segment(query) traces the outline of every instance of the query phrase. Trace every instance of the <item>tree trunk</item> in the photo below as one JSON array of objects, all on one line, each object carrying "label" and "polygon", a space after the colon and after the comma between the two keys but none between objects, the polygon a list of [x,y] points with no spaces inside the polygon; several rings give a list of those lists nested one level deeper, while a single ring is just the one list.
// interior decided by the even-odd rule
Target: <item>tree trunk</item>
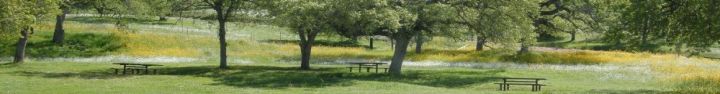
[{"label": "tree trunk", "polygon": [[64,29],[63,25],[67,14],[70,12],[68,8],[64,7],[62,7],[62,14],[56,16],[56,24],[54,33],[53,38],[53,42],[58,44],[63,42],[64,38]]},{"label": "tree trunk", "polygon": [[27,43],[29,36],[29,27],[28,29],[27,27],[22,30],[21,31],[21,39],[20,37],[17,43],[14,59],[13,63],[22,63],[24,61],[25,57],[25,49],[27,45]]},{"label": "tree trunk", "polygon": [[303,70],[309,70],[310,68],[310,64],[312,45],[315,41],[315,37],[317,34],[317,32],[311,32],[313,31],[308,32],[304,32],[306,31],[304,30],[300,29],[302,30],[298,30],[298,34],[300,39],[300,43],[299,44],[301,48],[301,64],[300,69]]},{"label": "tree trunk", "polygon": [[374,38],[370,37],[369,38],[369,47],[370,49],[374,49]]},{"label": "tree trunk", "polygon": [[309,70],[310,68],[310,59],[311,55],[312,45],[311,45],[307,43],[303,43],[299,46],[301,46],[301,65],[300,69],[305,70]]},{"label": "tree trunk", "polygon": [[485,45],[486,41],[486,39],[480,36],[476,36],[476,46],[475,50],[478,51],[482,51]]},{"label": "tree trunk", "polygon": [[159,21],[167,21],[167,17],[163,16],[159,16]]},{"label": "tree trunk", "polygon": [[424,40],[422,36],[422,34],[418,33],[418,35],[416,37],[416,44],[415,53],[418,54],[422,53],[422,46],[424,42]]},{"label": "tree trunk", "polygon": [[219,29],[219,33],[218,33],[220,45],[220,64],[219,68],[223,69],[227,68],[227,44],[225,36],[226,30],[225,28],[226,24],[226,23],[224,19],[220,19],[222,20],[219,20],[219,25],[220,23]]},{"label": "tree trunk", "polygon": [[646,31],[643,31],[641,34],[641,48],[643,51],[647,51],[648,49],[647,41],[647,37],[648,35]]},{"label": "tree trunk", "polygon": [[399,37],[401,38],[397,38],[397,44],[395,47],[394,53],[391,62],[390,66],[389,71],[392,75],[401,75],[401,69],[404,58],[407,52],[407,48],[409,43],[410,38],[408,37]]},{"label": "tree trunk", "polygon": [[576,34],[577,32],[576,31],[574,32],[569,33],[571,34],[571,40],[570,38],[569,42],[574,42],[576,39]]},{"label": "tree trunk", "polygon": [[682,56],[682,48],[683,44],[679,42],[681,41],[678,40],[675,45],[675,49],[677,56]]},{"label": "tree trunk", "polygon": [[223,9],[223,3],[221,2],[215,2],[214,6],[212,6],[215,11],[216,11],[216,15],[219,25],[219,30],[218,35],[220,46],[220,63],[219,68],[222,69],[226,69],[228,68],[227,63],[227,44],[225,36],[226,34],[226,25],[227,17],[229,16],[228,13],[230,13],[230,9],[229,8],[226,13],[225,11],[227,11]]},{"label": "tree trunk", "polygon": [[359,39],[358,40],[358,36],[353,36],[349,39],[352,39],[350,41],[354,42],[352,43],[357,43]]}]

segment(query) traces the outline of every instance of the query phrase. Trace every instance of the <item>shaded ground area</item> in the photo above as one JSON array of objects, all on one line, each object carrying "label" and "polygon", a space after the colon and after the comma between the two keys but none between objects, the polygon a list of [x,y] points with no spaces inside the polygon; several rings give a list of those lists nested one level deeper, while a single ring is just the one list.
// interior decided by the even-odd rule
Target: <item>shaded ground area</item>
[{"label": "shaded ground area", "polygon": [[[411,84],[434,87],[453,88],[464,87],[475,84],[484,84],[495,80],[499,73],[505,72],[505,70],[499,69],[492,70],[476,71],[465,70],[449,71],[406,71],[402,76],[392,76],[382,73],[350,73],[344,68],[318,68],[311,70],[299,70],[295,67],[254,66],[234,66],[225,70],[221,70],[214,66],[195,66],[191,67],[176,67],[159,69],[163,72],[161,75],[191,76],[212,78],[217,82],[212,85],[224,85],[238,87],[263,88],[284,88],[293,87],[320,88],[328,86],[347,86],[354,85],[353,81],[368,81],[391,82],[395,82]],[[12,73],[21,76],[52,78],[72,78],[95,79],[109,79],[129,77],[139,75],[119,75],[111,74],[109,70],[90,70],[92,71],[74,72],[49,72],[27,71],[17,71]]]},{"label": "shaded ground area", "polygon": [[[217,69],[216,63],[160,63],[166,66],[157,67],[162,73],[157,75],[115,75],[110,68],[119,66],[108,63],[79,63],[45,62],[37,63],[33,62],[24,64],[0,64],[0,84],[6,84],[0,87],[1,90],[10,90],[6,93],[103,93],[238,93],[236,92],[263,94],[308,93],[357,94],[435,94],[442,93],[465,94],[488,93],[530,93],[530,87],[519,86],[513,87],[512,91],[497,91],[497,85],[491,83],[498,82],[496,77],[538,77],[550,79],[541,83],[550,85],[543,89],[542,93],[617,93],[621,94],[630,93],[663,93],[668,90],[660,86],[672,84],[657,83],[652,79],[644,80],[638,78],[637,74],[612,71],[597,72],[574,70],[493,68],[434,67],[412,67],[408,66],[403,68],[403,75],[393,76],[381,73],[367,73],[349,72],[343,65],[330,65],[314,64],[312,70],[299,70],[296,66],[284,64],[252,64],[234,65],[224,70]],[[628,77],[615,77],[614,75],[623,75]]]},{"label": "shaded ground area", "polygon": [[[339,41],[321,40],[317,40],[312,44],[315,46],[323,46],[340,47],[364,47],[369,48],[369,46],[361,45],[357,42],[349,41]],[[273,43],[284,44],[290,43],[295,44],[299,44],[299,41],[297,40],[265,40],[261,42]]]}]

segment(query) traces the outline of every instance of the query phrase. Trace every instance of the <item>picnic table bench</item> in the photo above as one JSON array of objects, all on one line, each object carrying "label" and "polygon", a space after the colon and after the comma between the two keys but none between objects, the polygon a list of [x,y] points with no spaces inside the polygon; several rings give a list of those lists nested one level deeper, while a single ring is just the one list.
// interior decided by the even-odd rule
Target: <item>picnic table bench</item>
[{"label": "picnic table bench", "polygon": [[498,79],[502,79],[502,83],[494,83],[499,85],[499,90],[504,91],[505,91],[509,90],[511,85],[529,85],[532,87],[531,91],[540,91],[542,87],[547,85],[539,83],[540,80],[547,80],[544,78],[512,78],[504,77],[502,78],[496,78]]},{"label": "picnic table bench", "polygon": [[[377,62],[364,62],[358,61],[355,61],[351,62],[347,62],[347,64],[351,64],[354,66],[350,66],[348,67],[351,73],[353,70],[353,68],[357,68],[358,72],[361,72],[363,68],[366,68],[366,71],[369,72],[370,72],[371,67],[372,68],[374,68],[377,74],[379,69],[383,69],[384,72],[387,72],[388,68],[380,68],[379,66],[384,64],[388,64],[387,63]],[[356,66],[353,65],[358,65]]]},{"label": "picnic table bench", "polygon": [[139,74],[142,72],[143,72],[146,74],[151,73],[148,71],[152,70],[154,74],[157,74],[157,69],[151,69],[148,67],[153,66],[162,66],[164,65],[155,64],[151,64],[133,63],[112,63],[116,65],[121,65],[124,67],[120,68],[110,68],[113,69],[115,74],[119,74],[120,70],[122,70],[122,73],[123,75],[127,73],[127,71],[130,71],[130,73]]}]

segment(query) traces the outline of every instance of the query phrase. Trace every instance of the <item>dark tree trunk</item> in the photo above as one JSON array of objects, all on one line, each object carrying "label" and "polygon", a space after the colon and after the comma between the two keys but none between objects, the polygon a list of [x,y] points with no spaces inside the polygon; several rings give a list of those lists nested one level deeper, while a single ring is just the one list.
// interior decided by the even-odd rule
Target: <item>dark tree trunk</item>
[{"label": "dark tree trunk", "polygon": [[[222,69],[226,69],[228,68],[227,61],[227,51],[226,32],[226,24],[228,16],[230,16],[230,13],[232,13],[232,7],[234,6],[230,6],[230,8],[226,9],[222,8],[224,7],[224,2],[220,1],[217,1],[212,3],[212,7],[216,12],[217,15],[216,15],[219,25],[219,30],[218,35],[220,47],[220,63],[219,68]],[[209,3],[211,2],[206,2]]]},{"label": "dark tree trunk", "polygon": [[56,16],[56,24],[54,33],[53,38],[53,42],[58,44],[63,42],[64,38],[64,25],[63,25],[67,14],[70,12],[68,8],[64,7],[62,7],[62,14]]},{"label": "dark tree trunk", "polygon": [[416,37],[416,44],[415,53],[418,54],[422,53],[422,46],[424,42],[424,40],[422,36],[422,34],[418,33],[418,35]]},{"label": "dark tree trunk", "polygon": [[641,33],[641,49],[645,51],[649,50],[648,49],[648,45],[647,40],[648,35],[646,31],[646,30],[642,32]]},{"label": "dark tree trunk", "polygon": [[397,43],[397,46],[396,44],[394,52],[389,69],[389,72],[393,75],[401,75],[401,70],[403,61],[405,56],[407,52],[407,46],[408,48],[410,38],[408,37],[400,37],[396,39]]},{"label": "dark tree trunk", "polygon": [[219,20],[219,25],[220,23],[219,29],[219,33],[218,33],[220,45],[220,64],[219,68],[223,69],[227,68],[227,44],[225,36],[226,30],[225,28],[226,24],[225,20],[223,19],[224,20]]},{"label": "dark tree trunk", "polygon": [[575,31],[570,33],[571,35],[571,40],[570,38],[569,42],[574,42],[576,39],[576,33],[578,32]]},{"label": "dark tree trunk", "polygon": [[167,20],[166,16],[159,16],[159,21],[167,21]]},{"label": "dark tree trunk", "polygon": [[310,64],[312,45],[315,41],[315,37],[317,34],[317,32],[309,31],[311,32],[305,32],[305,30],[298,30],[298,34],[300,39],[300,44],[299,44],[301,48],[301,64],[300,69],[303,70],[309,70],[310,68]]},{"label": "dark tree trunk", "polygon": [[370,37],[369,38],[369,47],[370,49],[374,49],[374,38]]},{"label": "dark tree trunk", "polygon": [[357,43],[359,39],[358,38],[357,36],[352,36],[350,39],[352,40],[349,40],[355,43]]},{"label": "dark tree trunk", "polygon": [[485,38],[480,36],[476,36],[476,46],[475,50],[477,51],[481,51],[485,49],[482,48],[484,48],[486,41],[486,39]]},{"label": "dark tree trunk", "polygon": [[308,43],[304,43],[300,45],[301,47],[301,64],[300,69],[305,70],[309,70],[310,68],[310,59],[311,55],[312,45],[306,44]]},{"label": "dark tree trunk", "polygon": [[682,54],[682,50],[683,44],[678,41],[677,43],[676,41],[675,47],[675,51],[677,55],[677,56],[681,56]]},{"label": "dark tree trunk", "polygon": [[18,63],[22,63],[24,61],[25,57],[25,49],[27,45],[27,43],[29,36],[30,28],[23,28],[25,29],[21,30],[21,35],[22,37],[18,40],[15,53],[14,60],[13,62]]}]

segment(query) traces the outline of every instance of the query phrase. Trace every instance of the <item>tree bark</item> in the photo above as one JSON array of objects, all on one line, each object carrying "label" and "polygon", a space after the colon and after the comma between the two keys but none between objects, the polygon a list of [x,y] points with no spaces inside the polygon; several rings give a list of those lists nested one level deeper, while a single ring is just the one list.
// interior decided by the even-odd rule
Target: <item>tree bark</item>
[{"label": "tree bark", "polygon": [[300,39],[300,44],[299,44],[301,48],[301,64],[300,69],[303,70],[309,70],[310,68],[310,64],[312,45],[315,41],[315,37],[317,34],[317,32],[309,31],[311,32],[305,32],[307,31],[300,29],[302,30],[298,30],[298,34]]},{"label": "tree bark", "polygon": [[219,25],[220,23],[219,29],[219,33],[218,33],[220,45],[220,64],[219,68],[223,69],[227,68],[227,44],[225,36],[226,30],[225,28],[226,24],[225,20],[219,20]]},{"label": "tree bark", "polygon": [[369,47],[370,49],[374,49],[374,38],[370,37],[369,38]]},{"label": "tree bark", "polygon": [[646,31],[648,30],[644,30],[641,34],[641,49],[645,51],[649,50],[648,49],[647,47],[648,47],[647,41],[647,37],[648,35]]},{"label": "tree bark", "polygon": [[576,39],[576,33],[578,32],[575,31],[570,33],[571,35],[571,40],[570,38],[569,42],[574,42]]},{"label": "tree bark", "polygon": [[64,25],[63,25],[67,14],[70,12],[68,8],[66,7],[62,7],[62,14],[56,16],[56,24],[54,33],[53,38],[53,42],[58,44],[63,42],[64,38]]},{"label": "tree bark", "polygon": [[22,29],[21,32],[21,39],[20,37],[17,43],[14,59],[13,63],[20,63],[24,62],[25,56],[25,49],[27,45],[27,43],[29,36],[29,28],[25,27],[27,28]]},{"label": "tree bark", "polygon": [[416,35],[416,44],[415,53],[418,54],[422,53],[422,46],[424,42],[424,40],[421,33],[418,33],[417,37]]},{"label": "tree bark", "polygon": [[167,21],[167,17],[165,16],[159,16],[159,21]]},{"label": "tree bark", "polygon": [[485,38],[480,36],[476,36],[476,47],[475,49],[476,51],[480,51],[484,50],[484,45],[485,47],[486,40]]},{"label": "tree bark", "polygon": [[401,75],[401,70],[403,61],[405,56],[407,52],[407,48],[409,43],[410,38],[408,37],[401,37],[396,39],[397,43],[397,44],[395,47],[394,53],[391,62],[390,66],[389,71],[392,75]]},{"label": "tree bark", "polygon": [[231,12],[232,14],[233,6],[229,6],[231,7],[227,9],[222,8],[224,7],[224,2],[222,1],[216,1],[212,3],[210,2],[206,2],[210,4],[216,12],[217,15],[216,15],[219,25],[219,30],[218,35],[220,46],[220,63],[219,68],[222,69],[226,69],[228,68],[227,63],[227,44],[225,36],[226,34],[226,24],[228,16],[229,16]]}]

